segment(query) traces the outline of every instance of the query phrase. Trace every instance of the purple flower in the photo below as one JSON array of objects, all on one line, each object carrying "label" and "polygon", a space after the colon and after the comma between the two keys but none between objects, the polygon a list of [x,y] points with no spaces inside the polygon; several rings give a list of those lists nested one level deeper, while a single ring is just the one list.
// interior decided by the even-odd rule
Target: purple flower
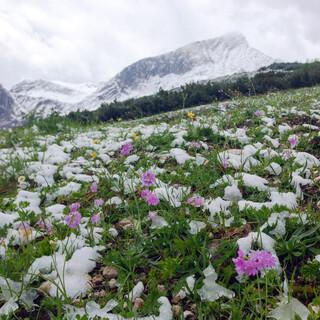
[{"label": "purple flower", "polygon": [[189,149],[193,149],[197,150],[201,148],[201,144],[198,142],[193,141],[193,142],[190,143],[189,148]]},{"label": "purple flower", "polygon": [[200,207],[204,205],[204,198],[200,196],[192,196],[194,197],[190,197],[187,201],[187,203],[193,206],[194,207]]},{"label": "purple flower", "polygon": [[156,179],[155,175],[152,171],[148,170],[145,172],[144,172],[141,179],[144,186],[149,187],[155,184],[156,183]]},{"label": "purple flower", "polygon": [[129,143],[126,143],[121,146],[120,153],[123,156],[128,156],[133,150],[133,146],[131,142],[127,142]]},{"label": "purple flower", "polygon": [[146,200],[148,193],[149,195],[150,190],[146,189],[143,189],[140,193],[141,199],[142,197],[145,201]]},{"label": "purple flower", "polygon": [[65,221],[68,226],[72,229],[77,228],[78,225],[80,224],[82,216],[81,216],[80,212],[76,211],[73,211],[65,217]]},{"label": "purple flower", "polygon": [[298,143],[298,136],[294,135],[291,135],[288,139],[289,142],[291,147],[292,148],[296,147]]},{"label": "purple flower", "polygon": [[228,158],[224,158],[221,163],[223,168],[226,169],[228,168],[229,164],[229,159]]},{"label": "purple flower", "polygon": [[76,202],[78,203],[72,203],[69,207],[70,211],[73,212],[77,211],[80,207],[81,206],[80,203]]},{"label": "purple flower", "polygon": [[93,182],[90,187],[90,191],[93,193],[96,193],[98,190],[98,184],[95,182]]},{"label": "purple flower", "polygon": [[100,220],[100,215],[98,212],[97,214],[93,214],[91,217],[91,220],[92,224],[98,224]]},{"label": "purple flower", "polygon": [[104,200],[102,199],[95,199],[94,201],[94,205],[97,207],[101,207],[104,203]]},{"label": "purple flower", "polygon": [[247,275],[248,276],[256,276],[259,272],[275,268],[276,262],[275,258],[270,252],[263,250],[251,250],[247,256],[242,250],[238,250],[238,257],[233,259],[235,266],[237,272],[239,276]]},{"label": "purple flower", "polygon": [[143,198],[150,206],[154,206],[158,205],[160,201],[156,194],[147,189],[143,189],[140,194],[141,198]]},{"label": "purple flower", "polygon": [[156,194],[155,194],[151,192],[150,192],[147,197],[146,200],[148,204],[148,205],[153,206],[155,206],[159,204],[160,202],[160,201]]},{"label": "purple flower", "polygon": [[37,224],[39,227],[41,229],[48,232],[49,233],[51,233],[52,229],[52,224],[50,222],[43,220],[45,219],[40,219]]},{"label": "purple flower", "polygon": [[262,110],[259,110],[255,111],[254,115],[257,117],[259,117],[264,116],[264,112]]}]

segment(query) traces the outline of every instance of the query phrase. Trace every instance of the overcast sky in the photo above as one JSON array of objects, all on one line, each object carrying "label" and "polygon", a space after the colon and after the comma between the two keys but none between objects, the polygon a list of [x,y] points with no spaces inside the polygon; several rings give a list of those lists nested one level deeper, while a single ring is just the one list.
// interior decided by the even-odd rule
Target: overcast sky
[{"label": "overcast sky", "polygon": [[245,35],[252,46],[273,57],[288,61],[320,58],[320,0],[104,0],[0,0],[0,82],[8,88],[23,79],[37,78],[75,82],[100,81],[107,80],[126,66],[142,58],[163,53],[177,48],[193,41],[216,37],[228,32],[238,31]]}]

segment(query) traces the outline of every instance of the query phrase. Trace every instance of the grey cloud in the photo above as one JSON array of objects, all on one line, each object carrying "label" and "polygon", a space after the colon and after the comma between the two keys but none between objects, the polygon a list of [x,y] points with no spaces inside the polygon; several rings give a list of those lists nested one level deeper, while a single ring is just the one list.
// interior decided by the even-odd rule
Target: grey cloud
[{"label": "grey cloud", "polygon": [[284,60],[304,60],[320,57],[320,41],[318,12],[320,12],[320,1],[316,0],[248,0],[244,1],[232,0],[122,0],[116,1],[94,0],[27,0],[0,0],[0,82],[8,87],[25,78],[40,78],[76,82],[107,80],[127,65],[146,56],[161,54],[193,41],[219,36],[227,32],[236,31],[242,32],[248,39],[251,45],[272,56]]}]

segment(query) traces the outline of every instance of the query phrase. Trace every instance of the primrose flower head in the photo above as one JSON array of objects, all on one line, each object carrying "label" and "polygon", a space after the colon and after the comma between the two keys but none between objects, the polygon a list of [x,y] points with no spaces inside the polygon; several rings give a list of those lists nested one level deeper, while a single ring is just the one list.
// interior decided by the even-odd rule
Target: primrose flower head
[{"label": "primrose flower head", "polygon": [[94,205],[97,207],[101,207],[104,203],[104,200],[102,199],[95,199],[94,201]]},{"label": "primrose flower head", "polygon": [[73,212],[77,211],[80,207],[81,206],[80,203],[76,202],[77,203],[72,203],[69,207],[70,211]]},{"label": "primrose flower head", "polygon": [[43,220],[45,219],[40,219],[37,224],[39,228],[43,230],[49,232],[47,233],[51,233],[52,229],[52,224],[50,222]]},{"label": "primrose flower head", "polygon": [[144,172],[141,179],[144,186],[149,187],[153,185],[155,185],[156,181],[156,179],[155,174],[150,170],[146,170],[148,171]]},{"label": "primrose flower head", "polygon": [[265,113],[261,110],[256,110],[254,114],[256,117],[260,117],[264,116]]},{"label": "primrose flower head", "polygon": [[140,194],[141,198],[142,198],[151,206],[155,206],[159,204],[160,202],[160,201],[156,194],[147,189],[143,189]]},{"label": "primrose flower head", "polygon": [[204,205],[204,198],[200,196],[192,196],[194,197],[190,197],[187,201],[187,203],[194,207],[200,207]]},{"label": "primrose flower head", "polygon": [[224,158],[221,163],[222,167],[226,170],[229,166],[229,160],[230,159]]},{"label": "primrose flower head", "polygon": [[95,182],[93,182],[90,187],[90,191],[93,193],[96,193],[98,190],[98,184]]},{"label": "primrose flower head", "polygon": [[244,275],[251,276],[255,276],[262,272],[270,269],[274,269],[276,266],[276,260],[274,256],[269,252],[265,250],[251,250],[248,255],[245,255],[243,251],[239,249],[238,253],[238,257],[233,259],[235,266],[237,272],[240,277]]},{"label": "primrose flower head", "polygon": [[98,224],[100,220],[100,215],[99,213],[95,213],[97,214],[93,214],[91,217],[91,220],[92,224]]},{"label": "primrose flower head", "polygon": [[121,146],[120,153],[123,156],[128,156],[133,150],[133,146],[131,142],[127,142],[129,143],[126,143]]},{"label": "primrose flower head", "polygon": [[73,229],[77,228],[81,221],[82,216],[81,216],[80,212],[76,211],[74,211],[70,213],[65,217],[65,221],[69,228]]},{"label": "primrose flower head", "polygon": [[290,144],[290,147],[293,148],[297,146],[298,142],[298,136],[296,135],[293,135],[289,136],[288,140]]}]

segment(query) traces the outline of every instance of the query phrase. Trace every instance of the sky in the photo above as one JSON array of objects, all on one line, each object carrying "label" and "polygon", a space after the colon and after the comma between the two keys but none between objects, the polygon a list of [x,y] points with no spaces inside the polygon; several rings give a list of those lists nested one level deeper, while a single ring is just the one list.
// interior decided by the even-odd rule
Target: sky
[{"label": "sky", "polygon": [[272,57],[286,61],[304,61],[320,58],[320,0],[164,0],[0,0],[0,83],[9,88],[14,84],[25,79],[34,79],[57,80],[69,82],[96,82],[108,80],[126,66],[140,59],[167,52],[194,41],[212,38],[234,31],[242,33],[251,45]]}]

